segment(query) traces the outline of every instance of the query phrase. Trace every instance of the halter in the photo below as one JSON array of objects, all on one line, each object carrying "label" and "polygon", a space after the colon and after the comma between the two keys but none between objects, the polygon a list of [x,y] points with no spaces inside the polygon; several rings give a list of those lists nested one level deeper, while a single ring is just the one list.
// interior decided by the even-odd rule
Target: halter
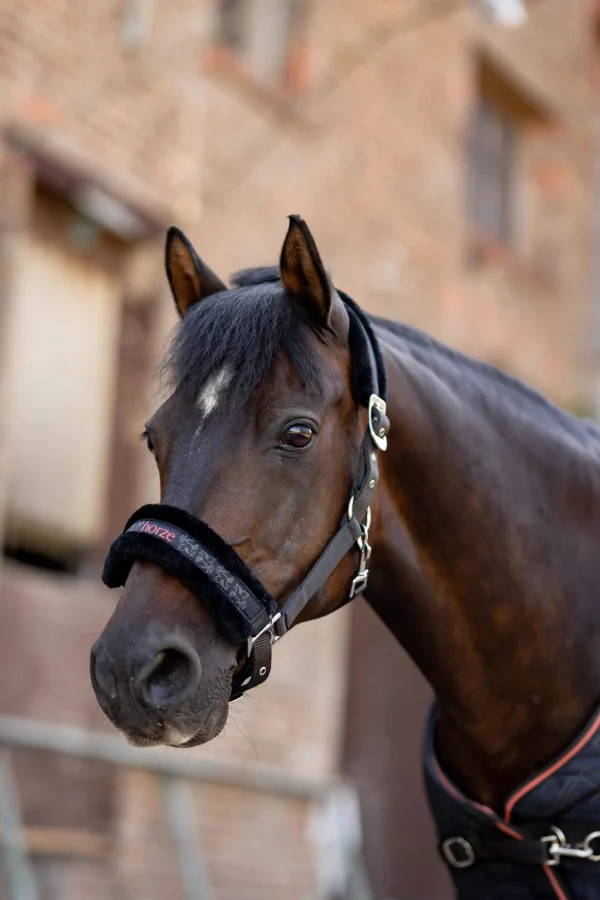
[{"label": "halter", "polygon": [[211,607],[221,631],[233,643],[246,643],[246,660],[233,677],[230,701],[235,701],[267,679],[271,671],[272,647],[288,630],[309,601],[327,580],[344,556],[357,544],[360,553],[358,569],[352,583],[348,600],[360,594],[367,588],[369,571],[367,565],[371,552],[368,541],[371,516],[370,506],[379,480],[377,460],[379,451],[385,451],[390,424],[386,412],[386,377],[379,346],[368,319],[351,298],[339,291],[348,313],[350,322],[349,343],[352,366],[352,391],[356,402],[368,409],[368,426],[361,444],[348,509],[339,528],[301,583],[278,611],[275,600],[229,544],[200,519],[181,509],[164,504],[144,505],[131,516],[122,532],[113,543],[106,558],[102,578],[109,588],[123,586],[136,559],[154,562],[175,576],[199,598]]}]

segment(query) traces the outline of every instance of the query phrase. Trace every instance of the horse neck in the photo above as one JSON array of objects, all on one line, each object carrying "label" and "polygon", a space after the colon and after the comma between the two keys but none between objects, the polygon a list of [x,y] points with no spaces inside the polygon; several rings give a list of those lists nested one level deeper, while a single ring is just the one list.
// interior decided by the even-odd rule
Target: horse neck
[{"label": "horse neck", "polygon": [[[454,372],[447,361],[436,371],[403,350],[383,343],[389,382],[390,449],[383,460],[368,600],[415,661],[435,691],[439,710],[437,746],[441,762],[466,792],[480,801],[497,807],[508,791],[554,756],[578,733],[600,698],[600,568],[596,564],[600,501],[600,467],[591,454],[560,430],[561,413],[501,382],[477,385],[477,380],[491,378],[475,371]],[[505,391],[517,391],[516,397],[501,397]]]}]

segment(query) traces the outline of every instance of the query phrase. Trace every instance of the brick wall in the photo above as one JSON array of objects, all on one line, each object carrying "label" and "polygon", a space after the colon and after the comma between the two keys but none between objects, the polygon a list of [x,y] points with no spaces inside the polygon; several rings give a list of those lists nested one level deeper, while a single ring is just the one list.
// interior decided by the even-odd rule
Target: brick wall
[{"label": "brick wall", "polygon": [[0,115],[2,122],[28,128],[46,142],[78,152],[94,170],[106,172],[111,180],[134,184],[142,194],[181,219],[195,221],[199,215],[203,121],[203,89],[197,70],[198,36],[194,3],[184,0],[156,5],[156,15],[148,43],[128,50],[121,39],[126,3],[110,0],[90,5],[73,5],[62,0],[41,4],[33,2],[15,3],[5,0],[0,6]]},{"label": "brick wall", "polygon": [[[222,72],[207,79],[208,114],[204,216],[197,231],[200,250],[218,271],[276,260],[288,212],[301,212],[314,230],[326,262],[340,285],[371,310],[416,325],[473,355],[501,365],[567,404],[584,405],[590,394],[585,372],[590,288],[595,126],[591,74],[595,59],[589,7],[585,0],[532,2],[528,26],[516,32],[488,23],[467,3],[318,4],[311,19],[312,75],[308,92],[295,102],[293,118],[280,115],[267,96]],[[484,52],[517,89],[550,113],[552,125],[523,131],[518,248],[510,255],[490,245],[483,264],[467,265],[472,236],[465,214],[465,160],[467,123],[476,88],[477,55]]]},{"label": "brick wall", "polygon": [[526,130],[522,144],[523,187],[520,212],[521,240],[517,258],[496,261],[463,275],[458,293],[464,302],[463,335],[471,327],[472,337],[466,337],[466,348],[517,372],[520,376],[576,409],[589,408],[591,385],[589,381],[592,257],[597,152],[594,86],[591,78],[597,55],[590,24],[590,6],[583,0],[565,5],[556,0],[533,4],[528,25],[514,32],[475,22],[474,40],[524,92],[549,113],[550,123],[545,127]]}]

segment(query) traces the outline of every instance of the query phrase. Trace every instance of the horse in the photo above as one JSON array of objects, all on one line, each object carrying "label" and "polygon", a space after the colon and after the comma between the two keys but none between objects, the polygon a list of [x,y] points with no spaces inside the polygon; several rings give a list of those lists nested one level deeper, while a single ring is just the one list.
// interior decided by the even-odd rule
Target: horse
[{"label": "horse", "polygon": [[[166,241],[166,274],[181,319],[162,365],[170,395],[148,422],[144,434],[160,475],[161,501],[128,537],[162,545],[151,554],[133,544],[117,606],[91,653],[91,679],[102,710],[133,744],[189,747],[213,740],[225,725],[232,689],[252,658],[257,631],[269,647],[281,634],[273,623],[344,523],[355,522],[347,504],[357,481],[356,468],[369,433],[374,486],[351,541],[296,610],[295,623],[317,618],[341,608],[356,587],[357,561],[367,601],[412,658],[433,689],[436,700],[426,739],[425,776],[443,853],[461,897],[588,897],[600,846],[588,800],[599,792],[593,762],[599,733],[600,667],[600,434],[591,422],[574,418],[525,385],[483,362],[475,361],[402,324],[361,313],[357,332],[357,304],[334,286],[307,224],[291,215],[278,267],[246,270],[233,276],[231,288],[209,269],[180,230],[172,226]],[[214,586],[214,571],[221,570],[267,611],[250,640],[236,617],[246,600],[226,606]],[[173,541],[191,539],[194,547],[208,547],[201,586],[167,559]],[[387,381],[387,406],[357,401],[356,368]],[[568,785],[569,807],[548,798],[557,776],[562,799]],[[255,679],[259,683],[271,662],[261,655]],[[141,535],[143,528],[162,529],[163,535]]]}]

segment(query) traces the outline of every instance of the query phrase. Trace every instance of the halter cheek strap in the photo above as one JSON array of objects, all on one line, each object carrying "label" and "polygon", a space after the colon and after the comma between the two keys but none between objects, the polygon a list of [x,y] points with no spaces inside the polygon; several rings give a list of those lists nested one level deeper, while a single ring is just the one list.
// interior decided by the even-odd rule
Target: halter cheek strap
[{"label": "halter cheek strap", "polygon": [[366,315],[345,295],[340,293],[350,319],[349,343],[351,352],[353,393],[357,402],[368,408],[368,426],[361,444],[348,510],[338,530],[301,583],[279,610],[273,597],[239,557],[235,550],[205,523],[189,513],[166,504],[146,505],[135,512],[109,550],[102,577],[109,588],[123,586],[136,559],[154,562],[176,577],[210,608],[224,637],[237,645],[246,641],[246,660],[234,677],[230,700],[236,700],[248,690],[264,682],[270,673],[272,645],[285,634],[312,597],[324,584],[342,559],[356,543],[360,552],[358,571],[352,583],[349,600],[363,592],[368,581],[370,507],[379,479],[377,460],[379,451],[385,451],[390,423],[386,414],[385,391],[385,372],[378,345]]}]

